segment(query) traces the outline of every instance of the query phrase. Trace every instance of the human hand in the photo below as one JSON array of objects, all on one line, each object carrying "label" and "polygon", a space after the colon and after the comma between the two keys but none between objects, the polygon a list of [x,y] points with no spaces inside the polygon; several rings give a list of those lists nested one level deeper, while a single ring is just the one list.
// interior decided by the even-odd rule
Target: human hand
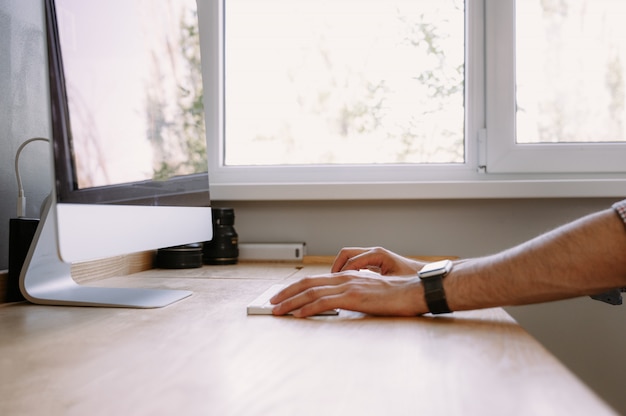
[{"label": "human hand", "polygon": [[271,303],[276,305],[273,311],[273,315],[284,315],[291,312],[294,317],[307,317],[336,308],[361,312],[374,315],[397,316],[415,316],[428,312],[422,301],[423,293],[419,278],[410,279],[402,278],[385,278],[374,272],[363,271],[347,271],[322,275],[307,277],[288,286],[271,299]]},{"label": "human hand", "polygon": [[368,269],[379,273],[382,275],[394,275],[398,276],[407,275],[411,275],[415,276],[425,263],[420,262],[406,258],[381,247],[363,248],[352,247],[342,249],[337,256],[331,268],[331,272]]}]

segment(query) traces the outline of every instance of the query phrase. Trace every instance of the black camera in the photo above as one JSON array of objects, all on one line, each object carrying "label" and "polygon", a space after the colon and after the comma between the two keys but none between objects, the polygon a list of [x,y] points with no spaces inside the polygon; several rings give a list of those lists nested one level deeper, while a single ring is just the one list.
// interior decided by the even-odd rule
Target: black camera
[{"label": "black camera", "polygon": [[237,264],[239,252],[238,247],[238,236],[234,228],[235,213],[232,208],[213,208],[212,209],[213,237],[211,241],[204,242],[203,247],[203,260],[205,264],[215,265]]}]

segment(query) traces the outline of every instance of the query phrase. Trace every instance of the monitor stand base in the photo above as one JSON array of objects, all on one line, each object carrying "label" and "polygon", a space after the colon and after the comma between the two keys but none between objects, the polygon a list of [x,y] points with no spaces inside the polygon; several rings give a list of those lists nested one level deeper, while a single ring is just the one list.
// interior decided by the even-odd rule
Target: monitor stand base
[{"label": "monitor stand base", "polygon": [[20,274],[20,289],[24,297],[29,301],[35,304],[134,308],[156,308],[168,305],[191,295],[192,291],[137,288],[117,288],[86,286],[76,283],[71,275],[71,265],[61,260],[59,256],[56,221],[56,210],[52,198],[48,198],[39,224]]}]

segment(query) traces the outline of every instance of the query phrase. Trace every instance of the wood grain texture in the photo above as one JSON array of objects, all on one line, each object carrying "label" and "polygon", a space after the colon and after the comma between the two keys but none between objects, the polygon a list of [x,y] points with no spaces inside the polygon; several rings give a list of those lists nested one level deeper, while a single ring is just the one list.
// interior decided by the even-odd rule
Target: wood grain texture
[{"label": "wood grain texture", "polygon": [[327,271],[329,265],[246,264],[174,271],[158,270],[94,282],[106,286],[132,286],[194,290],[193,296],[162,309],[151,310],[37,306],[25,303],[0,306],[0,415],[44,414],[89,415],[131,414],[136,415],[532,415],[596,415],[615,414],[604,403],[501,309],[456,313],[446,317],[382,318],[342,310],[338,317],[297,318],[246,315],[246,304],[271,285]]},{"label": "wood grain texture", "polygon": [[74,280],[81,283],[110,277],[123,276],[152,269],[154,264],[155,251],[146,251],[102,259],[89,261],[72,264],[71,269],[72,276]]}]

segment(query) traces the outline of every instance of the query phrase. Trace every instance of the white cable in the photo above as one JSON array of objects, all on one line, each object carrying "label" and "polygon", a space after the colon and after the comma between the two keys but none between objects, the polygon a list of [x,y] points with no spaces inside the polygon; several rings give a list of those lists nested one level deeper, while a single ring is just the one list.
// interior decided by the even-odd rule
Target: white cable
[{"label": "white cable", "polygon": [[20,145],[16,153],[15,162],[15,172],[17,183],[18,188],[17,207],[17,217],[21,218],[25,217],[26,197],[25,197],[21,179],[19,172],[19,157],[21,152],[26,146],[32,142],[37,141],[41,141],[50,142],[47,138],[36,137],[27,140]]}]

